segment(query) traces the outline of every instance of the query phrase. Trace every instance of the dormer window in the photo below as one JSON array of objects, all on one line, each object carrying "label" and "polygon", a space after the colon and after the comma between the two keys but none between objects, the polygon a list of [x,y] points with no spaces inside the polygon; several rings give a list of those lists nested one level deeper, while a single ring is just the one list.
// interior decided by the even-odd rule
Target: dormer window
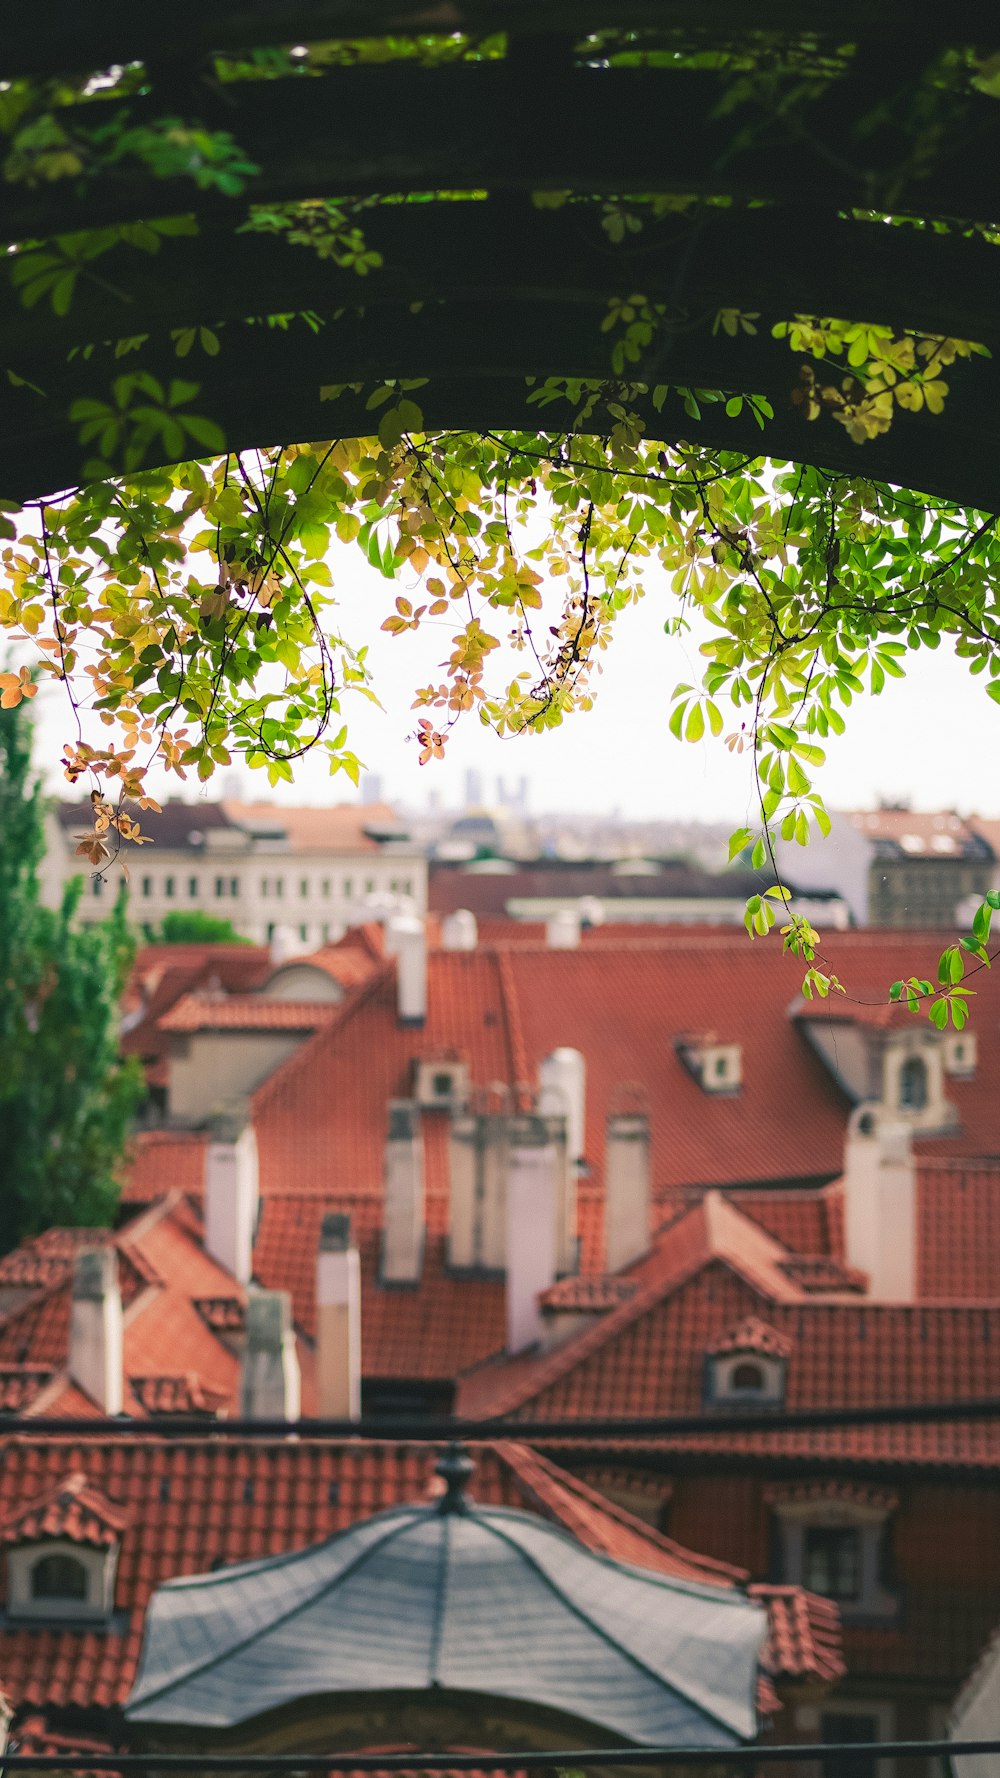
[{"label": "dormer window", "polygon": [[466,1064],[455,1059],[446,1057],[439,1059],[418,1059],[414,1065],[414,1098],[424,1110],[459,1108],[467,1102],[469,1088],[468,1069]]},{"label": "dormer window", "polygon": [[46,1494],[25,1502],[19,1513],[4,1522],[0,1536],[6,1546],[6,1609],[9,1618],[97,1622],[109,1618],[113,1608],[115,1576],[120,1539],[128,1519],[122,1510],[91,1485],[82,1472],[71,1472]]},{"label": "dormer window", "polygon": [[721,1044],[710,1036],[682,1036],[676,1040],[675,1047],[680,1060],[706,1093],[736,1095],[742,1086],[742,1047],[738,1044]]},{"label": "dormer window", "polygon": [[88,1574],[85,1564],[76,1557],[63,1553],[51,1553],[36,1560],[32,1566],[30,1586],[32,1599],[48,1601],[59,1600],[86,1601],[88,1594]]},{"label": "dormer window", "polygon": [[920,1112],[926,1107],[928,1096],[927,1067],[922,1057],[911,1055],[906,1058],[900,1070],[899,1081],[899,1108]]},{"label": "dormer window", "polygon": [[786,1373],[791,1344],[783,1335],[755,1317],[751,1317],[713,1343],[706,1353],[706,1405],[720,1408],[769,1408],[781,1406],[784,1402]]},{"label": "dormer window", "polygon": [[845,1621],[891,1620],[899,1603],[885,1583],[883,1564],[886,1522],[897,1503],[895,1495],[883,1489],[839,1479],[834,1480],[771,1485],[765,1497],[775,1515],[780,1579],[787,1584],[798,1585],[838,1602]]}]

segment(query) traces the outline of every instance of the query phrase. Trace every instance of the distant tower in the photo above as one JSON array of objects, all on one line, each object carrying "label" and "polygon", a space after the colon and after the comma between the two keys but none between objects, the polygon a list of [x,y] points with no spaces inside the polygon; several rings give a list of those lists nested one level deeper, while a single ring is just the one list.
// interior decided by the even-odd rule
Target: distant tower
[{"label": "distant tower", "polygon": [[361,783],[361,795],[362,803],[369,806],[380,803],[382,799],[382,779],[379,775],[365,772],[362,776]]},{"label": "distant tower", "polygon": [[465,774],[465,804],[467,808],[475,808],[481,806],[483,798],[481,773],[473,769],[468,769]]}]

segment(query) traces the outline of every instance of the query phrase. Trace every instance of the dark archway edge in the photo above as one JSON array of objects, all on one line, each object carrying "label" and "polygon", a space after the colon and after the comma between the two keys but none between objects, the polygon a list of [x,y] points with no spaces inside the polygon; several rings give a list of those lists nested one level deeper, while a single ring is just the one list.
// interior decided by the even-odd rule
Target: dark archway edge
[{"label": "dark archway edge", "polygon": [[[527,374],[548,375],[559,361],[569,374],[585,374],[589,366],[559,356],[570,351],[560,311],[539,312],[536,304],[510,304],[491,314],[492,353],[484,353],[483,308],[478,304],[395,314],[391,329],[376,309],[314,336],[301,325],[288,332],[250,328],[236,350],[178,365],[169,342],[147,346],[140,364],[166,383],[172,375],[197,377],[201,386],[192,410],[219,420],[231,449],[371,433],[375,424],[365,393],[346,392],[333,401],[320,400],[320,387],[364,378],[368,387],[388,376],[428,377],[417,396],[429,429],[564,431],[572,414],[562,402],[543,409],[528,403]],[[995,379],[983,380],[965,365],[942,416],[898,415],[888,436],[855,446],[830,418],[807,424],[789,402],[796,362],[784,347],[770,341],[729,342],[700,335],[681,342],[670,372],[677,382],[716,386],[724,353],[738,366],[731,387],[746,386],[749,365],[757,389],[772,396],[776,415],[762,433],[749,416],[727,419],[718,406],[705,407],[701,423],[689,419],[674,396],[658,415],[647,400],[635,401],[652,437],[688,439],[735,451],[815,463],[834,471],[894,482],[991,510],[1000,508],[1000,412]],[[73,360],[44,401],[24,388],[8,391],[8,421],[0,448],[0,495],[23,499],[77,484],[92,446],[82,451],[65,416],[69,400],[80,394],[107,400],[110,377],[131,368],[127,358],[117,363]],[[588,429],[604,433],[613,421],[597,413]],[[598,365],[602,338],[587,333]],[[760,377],[763,350],[771,361],[768,377]]]},{"label": "dark archway edge", "polygon": [[[608,300],[637,289],[667,306],[683,325],[709,331],[719,306],[760,311],[762,331],[793,313],[832,313],[978,340],[1000,350],[1000,249],[982,239],[834,218],[805,209],[706,210],[694,223],[679,215],[652,222],[623,249],[610,243],[593,208],[539,210],[521,198],[508,196],[482,202],[392,206],[364,215],[366,239],[383,254],[384,265],[365,280],[277,237],[233,233],[229,227],[209,228],[199,235],[167,240],[155,256],[121,245],[96,266],[102,282],[81,277],[68,316],[54,317],[44,301],[26,310],[9,284],[0,285],[0,327],[6,363],[57,373],[70,347],[146,331],[237,320],[251,314],[362,307],[385,312],[416,302],[482,301],[484,346],[488,349],[490,305],[515,298],[562,311],[574,336],[574,312],[586,311],[585,327],[596,336]],[[601,372],[609,362],[609,342],[601,335]]]},{"label": "dark archway edge", "polygon": [[[123,6],[119,0],[47,0],[44,26],[31,8],[13,10],[4,21],[3,59],[5,75],[44,74],[107,66],[116,61],[175,55],[181,45],[187,55],[328,38],[457,31],[478,35],[500,31],[531,36],[557,32],[575,38],[603,28],[706,31],[706,0],[616,0],[613,18],[605,0],[479,0],[211,0],[174,0],[170,7]],[[754,0],[753,27],[790,36],[807,30],[838,44],[860,36],[899,47],[913,36],[929,49],[945,41],[991,44],[996,35],[996,12],[992,0],[953,0],[946,8],[932,0],[832,0],[812,17],[804,18],[802,0]],[[711,0],[712,33],[745,34],[747,27],[747,0]]]},{"label": "dark archway edge", "polygon": [[[862,207],[992,222],[1000,217],[1000,103],[974,92],[954,102],[932,163],[908,180],[899,173],[912,150],[912,131],[888,122],[855,140],[857,122],[908,91],[917,67],[887,81],[881,63],[866,55],[863,73],[836,79],[788,121],[749,104],[721,117],[716,109],[731,78],[698,71],[589,70],[519,55],[501,61],[430,68],[399,62],[332,70],[315,79],[291,77],[216,88],[199,82],[127,101],[130,119],[137,124],[178,112],[229,132],[259,167],[240,201],[288,201],[317,195],[432,190],[565,190],[601,194],[652,192],[689,193],[793,204],[835,212]],[[232,200],[197,193],[189,182],[155,178],[142,167],[111,168],[81,193],[71,180],[5,195],[3,228],[8,239],[23,239],[195,208],[208,217],[232,213]],[[66,127],[94,125],[106,107],[92,103],[65,108],[60,117]]]}]

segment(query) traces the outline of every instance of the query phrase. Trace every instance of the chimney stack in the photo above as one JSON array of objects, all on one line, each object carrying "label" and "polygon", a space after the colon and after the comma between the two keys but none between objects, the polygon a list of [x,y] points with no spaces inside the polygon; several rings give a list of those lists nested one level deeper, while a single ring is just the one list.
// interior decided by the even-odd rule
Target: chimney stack
[{"label": "chimney stack", "polygon": [[470,952],[476,950],[478,941],[478,927],[475,914],[467,909],[456,909],[443,920],[441,930],[441,949],[448,951]]},{"label": "chimney stack", "polygon": [[544,1057],[539,1066],[538,1111],[543,1116],[565,1117],[568,1161],[574,1168],[584,1157],[586,1142],[585,1122],[586,1102],[586,1063],[582,1052],[568,1047],[560,1047]]},{"label": "chimney stack", "polygon": [[317,1261],[316,1292],[316,1344],[318,1413],[325,1418],[359,1419],[361,1410],[361,1288],[359,1252],[351,1242],[350,1216],[341,1214],[328,1214],[323,1217]]},{"label": "chimney stack", "polygon": [[381,1274],[383,1283],[417,1283],[420,1277],[424,1240],[423,1141],[419,1106],[410,1100],[395,1100],[389,1102],[385,1165],[384,1221]]},{"label": "chimney stack", "polygon": [[256,1290],[248,1295],[246,1314],[246,1330],[241,1382],[241,1412],[244,1418],[298,1420],[301,1409],[301,1391],[300,1372],[291,1315],[291,1300],[288,1292]]},{"label": "chimney stack", "polygon": [[883,1302],[907,1303],[916,1300],[917,1266],[917,1193],[909,1127],[886,1117],[877,1104],[857,1106],[849,1121],[843,1175],[846,1262],[868,1273],[870,1297]]},{"label": "chimney stack", "polygon": [[509,1119],[506,1213],[506,1289],[507,1351],[513,1355],[540,1340],[544,1330],[538,1295],[555,1281],[557,1270],[556,1238],[558,1150],[546,1119],[535,1116],[521,1116]]},{"label": "chimney stack", "polygon": [[407,1026],[422,1026],[426,1017],[427,981],[426,939],[424,922],[413,915],[395,915],[389,922],[387,935],[390,950],[397,956],[398,1016],[400,1023]]},{"label": "chimney stack", "polygon": [[449,1262],[452,1267],[501,1271],[506,1263],[507,1119],[497,1112],[476,1115],[463,1113],[452,1116],[449,1140]]},{"label": "chimney stack", "polygon": [[204,1242],[207,1252],[241,1283],[248,1283],[252,1274],[252,1251],[258,1207],[258,1161],[255,1135],[251,1125],[217,1120],[212,1140],[206,1150],[204,1182]]},{"label": "chimney stack", "polygon": [[124,1402],[124,1367],[122,1307],[118,1281],[117,1254],[112,1246],[81,1248],[75,1259],[71,1302],[68,1367],[70,1378],[109,1416],[122,1414]]},{"label": "chimney stack", "polygon": [[554,949],[566,950],[579,948],[581,940],[581,918],[577,907],[566,907],[560,909],[550,916],[546,924],[546,941],[549,948]]},{"label": "chimney stack", "polygon": [[650,1245],[651,1182],[649,1120],[644,1112],[609,1114],[607,1122],[605,1172],[605,1225],[606,1269],[613,1274],[647,1253]]}]

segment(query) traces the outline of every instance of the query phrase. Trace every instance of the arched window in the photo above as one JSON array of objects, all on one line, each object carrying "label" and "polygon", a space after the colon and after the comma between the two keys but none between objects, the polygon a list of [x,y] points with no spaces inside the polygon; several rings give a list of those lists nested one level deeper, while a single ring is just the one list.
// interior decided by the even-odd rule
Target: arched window
[{"label": "arched window", "polygon": [[60,1553],[54,1553],[43,1557],[34,1564],[31,1571],[31,1593],[33,1599],[72,1600],[86,1600],[88,1593],[88,1580],[87,1571],[83,1564],[72,1556]]},{"label": "arched window", "polygon": [[758,1364],[749,1360],[738,1363],[731,1372],[731,1386],[737,1390],[755,1391],[760,1392],[765,1388],[765,1379],[764,1372]]},{"label": "arched window", "polygon": [[901,1068],[899,1082],[899,1107],[916,1111],[923,1110],[927,1103],[927,1069],[923,1058],[914,1055],[906,1058]]}]

